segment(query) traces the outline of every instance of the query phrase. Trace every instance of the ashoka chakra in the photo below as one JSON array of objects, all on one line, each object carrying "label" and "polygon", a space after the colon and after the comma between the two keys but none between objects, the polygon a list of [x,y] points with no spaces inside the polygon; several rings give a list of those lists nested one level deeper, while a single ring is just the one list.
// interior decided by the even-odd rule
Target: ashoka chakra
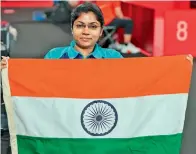
[{"label": "ashoka chakra", "polygon": [[83,110],[81,116],[81,123],[84,130],[89,134],[93,136],[102,136],[107,134],[111,132],[115,127],[117,123],[118,117],[117,112],[113,105],[108,102],[100,100],[96,100],[88,104]]}]

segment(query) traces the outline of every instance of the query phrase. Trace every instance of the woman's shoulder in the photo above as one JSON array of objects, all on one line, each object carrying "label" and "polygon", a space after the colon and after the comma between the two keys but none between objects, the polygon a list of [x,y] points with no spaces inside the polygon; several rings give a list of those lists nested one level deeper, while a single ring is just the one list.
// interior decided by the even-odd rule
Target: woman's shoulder
[{"label": "woman's shoulder", "polygon": [[60,58],[66,51],[67,53],[67,49],[70,47],[68,46],[64,47],[57,47],[53,48],[47,52],[45,56],[44,55],[44,59],[60,59]]},{"label": "woman's shoulder", "polygon": [[124,57],[120,54],[121,53],[113,49],[107,48],[105,48],[99,47],[100,52],[101,51],[104,58],[122,58]]}]

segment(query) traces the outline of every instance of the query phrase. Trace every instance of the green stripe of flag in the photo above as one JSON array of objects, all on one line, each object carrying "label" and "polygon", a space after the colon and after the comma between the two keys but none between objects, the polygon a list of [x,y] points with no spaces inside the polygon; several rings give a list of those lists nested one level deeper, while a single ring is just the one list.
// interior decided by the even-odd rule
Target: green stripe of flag
[{"label": "green stripe of flag", "polygon": [[114,138],[110,139],[97,139],[99,138],[93,139],[61,138],[50,138],[32,137],[17,135],[18,150],[19,154],[179,154],[180,152],[182,134],[176,134],[174,135],[170,135],[150,136],[133,138],[129,139],[129,138],[125,139],[121,138],[115,139]]}]

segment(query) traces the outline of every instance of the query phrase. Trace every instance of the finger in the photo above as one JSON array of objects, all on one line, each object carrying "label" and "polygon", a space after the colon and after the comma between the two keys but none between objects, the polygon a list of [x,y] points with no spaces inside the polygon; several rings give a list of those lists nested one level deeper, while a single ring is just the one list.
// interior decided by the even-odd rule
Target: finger
[{"label": "finger", "polygon": [[1,66],[6,66],[8,64],[4,63],[1,63]]},{"label": "finger", "polygon": [[2,62],[7,62],[7,58],[6,60],[5,58],[0,61]]},{"label": "finger", "polygon": [[6,61],[2,61],[1,64],[2,65],[4,65],[8,63]]},{"label": "finger", "polygon": [[1,65],[1,68],[6,68],[8,66],[6,65]]},{"label": "finger", "polygon": [[9,57],[3,56],[1,57],[4,59],[9,59]]}]

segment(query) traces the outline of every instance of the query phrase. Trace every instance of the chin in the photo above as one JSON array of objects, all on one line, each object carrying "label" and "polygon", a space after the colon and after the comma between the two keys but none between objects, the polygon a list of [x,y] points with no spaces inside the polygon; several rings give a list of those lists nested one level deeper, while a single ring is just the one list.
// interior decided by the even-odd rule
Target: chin
[{"label": "chin", "polygon": [[80,42],[80,46],[84,48],[87,48],[92,47],[92,44],[87,42]]}]

